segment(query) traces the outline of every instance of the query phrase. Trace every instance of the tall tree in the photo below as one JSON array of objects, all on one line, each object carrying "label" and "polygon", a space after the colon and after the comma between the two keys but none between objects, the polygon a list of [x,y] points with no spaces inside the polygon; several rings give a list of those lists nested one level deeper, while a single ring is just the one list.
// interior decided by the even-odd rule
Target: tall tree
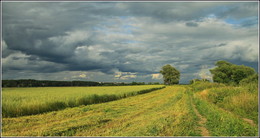
[{"label": "tall tree", "polygon": [[160,72],[163,76],[164,80],[164,84],[168,85],[177,84],[179,83],[180,76],[180,72],[176,69],[170,65],[168,64],[164,66],[163,66],[161,71]]},{"label": "tall tree", "polygon": [[239,82],[243,79],[255,74],[256,73],[254,69],[250,67],[242,65],[237,65],[230,63],[226,61],[219,61],[214,65],[218,66],[215,68],[210,70],[210,71],[213,75],[213,80],[214,82],[230,84],[239,84]]}]

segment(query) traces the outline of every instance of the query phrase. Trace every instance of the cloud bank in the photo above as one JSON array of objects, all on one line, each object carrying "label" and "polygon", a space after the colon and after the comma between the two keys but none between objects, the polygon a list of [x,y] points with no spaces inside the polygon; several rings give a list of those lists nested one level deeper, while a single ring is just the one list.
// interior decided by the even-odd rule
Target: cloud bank
[{"label": "cloud bank", "polygon": [[161,67],[166,64],[170,64],[177,68],[181,73],[181,83],[185,83],[196,77],[200,77],[199,74],[203,66],[210,68],[214,67],[214,63],[219,60],[226,60],[238,64],[242,64],[251,66],[258,70],[258,8],[256,2],[158,2],[38,2],[3,2],[3,28],[2,51],[3,79],[18,79],[25,78],[59,80],[69,80],[116,81],[122,81],[126,82],[137,81],[153,82],[158,81],[162,82],[162,78],[159,74]]}]

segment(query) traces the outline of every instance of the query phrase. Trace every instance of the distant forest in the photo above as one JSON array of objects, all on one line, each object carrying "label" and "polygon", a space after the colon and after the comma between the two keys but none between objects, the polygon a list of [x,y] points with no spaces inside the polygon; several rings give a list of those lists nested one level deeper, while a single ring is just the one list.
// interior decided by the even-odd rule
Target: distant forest
[{"label": "distant forest", "polygon": [[[24,79],[20,79],[22,80],[2,80],[2,87],[53,87],[70,86],[119,86],[136,85],[145,85],[145,82],[133,82],[129,83],[119,82],[103,82],[85,81],[58,81],[42,80]],[[156,83],[146,83],[149,85],[156,85],[161,84],[158,82],[154,82]]]}]

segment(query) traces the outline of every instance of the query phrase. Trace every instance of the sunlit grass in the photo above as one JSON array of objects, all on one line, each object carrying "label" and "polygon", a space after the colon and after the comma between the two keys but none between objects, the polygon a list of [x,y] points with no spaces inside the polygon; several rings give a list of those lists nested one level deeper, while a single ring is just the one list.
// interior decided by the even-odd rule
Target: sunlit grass
[{"label": "sunlit grass", "polygon": [[186,92],[185,88],[178,86],[170,87],[149,93],[135,96],[115,101],[105,103],[89,105],[80,107],[70,108],[60,111],[56,111],[44,114],[31,116],[27,116],[15,118],[3,118],[3,135],[6,136],[78,136],[187,136],[200,135],[196,128],[196,117],[194,116],[192,108],[189,101],[189,97]]},{"label": "sunlit grass", "polygon": [[199,98],[200,97],[195,97],[195,103],[199,111],[207,120],[206,126],[212,136],[257,136],[258,134],[258,128],[247,123],[240,118],[234,114],[230,112],[226,112],[220,109],[215,105],[208,102]]},{"label": "sunlit grass", "polygon": [[243,87],[236,87],[226,86],[224,87],[207,89],[198,93],[202,99],[206,100],[226,110],[234,113],[235,114],[245,118],[252,119],[257,125],[258,121],[258,93],[254,92],[253,93],[248,91]]},{"label": "sunlit grass", "polygon": [[58,110],[63,109],[67,107],[73,107],[81,105],[86,105],[90,104],[106,102],[123,98],[143,93],[149,92],[153,90],[158,89],[163,87],[163,85],[145,85],[141,86],[130,86],[96,87],[49,87],[27,88],[3,88],[2,95],[2,112],[4,117],[14,117],[19,116],[36,114],[45,112]]},{"label": "sunlit grass", "polygon": [[[200,93],[189,86],[183,86],[177,85],[175,86],[168,86],[164,89],[158,90],[148,93],[134,96],[114,101],[104,103],[88,105],[82,105],[77,107],[36,115],[16,117],[17,118],[3,118],[3,129],[2,127],[3,136],[202,136],[202,130],[198,128],[203,127],[209,131],[210,136],[257,136],[258,132],[257,121],[255,125],[244,120],[244,118],[254,119],[259,113],[254,111],[258,105],[257,103],[256,92],[247,92],[248,89],[243,87],[222,86],[208,88],[201,85],[204,89]],[[206,121],[202,124],[199,123],[201,119],[195,112],[195,108]],[[242,112],[247,112],[243,116]]]}]

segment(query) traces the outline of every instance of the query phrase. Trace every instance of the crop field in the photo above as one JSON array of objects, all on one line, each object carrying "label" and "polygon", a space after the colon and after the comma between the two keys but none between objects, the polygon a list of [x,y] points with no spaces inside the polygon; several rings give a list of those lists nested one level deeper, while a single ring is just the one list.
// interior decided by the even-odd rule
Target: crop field
[{"label": "crop field", "polygon": [[[248,91],[248,89],[243,87],[236,87],[217,85],[209,85],[205,84],[204,87],[197,85],[192,86],[188,85],[182,85],[168,86],[162,89],[113,101],[88,105],[83,105],[71,108],[67,108],[63,110],[49,112],[35,115],[15,117],[3,117],[2,136],[258,136],[258,124],[257,115],[258,117],[257,91]],[[230,91],[228,95],[223,94],[223,91]],[[240,105],[235,101],[240,100]]]},{"label": "crop field", "polygon": [[84,105],[105,102],[123,98],[141,93],[143,93],[158,89],[163,87],[163,85],[147,85],[143,86],[131,86],[109,87],[49,87],[27,88],[3,88],[2,93],[3,100],[2,102],[3,106],[2,111],[4,117],[12,117],[25,115],[29,115],[41,113],[49,111],[53,111],[66,108],[67,107],[75,107],[80,105]]}]

